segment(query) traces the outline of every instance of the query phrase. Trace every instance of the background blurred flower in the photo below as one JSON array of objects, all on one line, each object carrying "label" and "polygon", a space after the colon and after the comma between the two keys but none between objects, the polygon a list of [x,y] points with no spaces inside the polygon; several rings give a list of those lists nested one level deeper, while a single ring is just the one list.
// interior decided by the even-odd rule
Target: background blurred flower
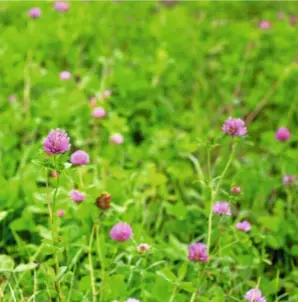
[{"label": "background blurred flower", "polygon": [[271,22],[267,21],[268,20],[264,20],[259,23],[259,28],[264,29],[270,29],[272,26]]},{"label": "background blurred flower", "polygon": [[240,186],[232,186],[230,190],[231,193],[235,195],[239,195],[241,193],[241,189]]},{"label": "background blurred flower", "polygon": [[35,8],[31,8],[28,12],[28,16],[34,19],[39,18],[41,15],[41,9],[37,7],[33,7]]},{"label": "background blurred flower", "polygon": [[133,235],[132,229],[131,228],[129,224],[122,222],[120,222],[113,226],[110,232],[110,236],[113,240],[117,241],[122,242],[129,240]]},{"label": "background blurred flower", "polygon": [[219,215],[226,215],[230,216],[231,215],[231,211],[229,203],[225,201],[217,201],[213,206],[213,212]]},{"label": "background blurred flower", "polygon": [[60,12],[64,12],[68,11],[70,6],[69,3],[61,1],[57,1],[54,6],[56,10]]},{"label": "background blurred flower", "polygon": [[66,132],[61,130],[58,127],[56,130],[52,130],[44,141],[43,143],[43,147],[47,154],[51,155],[55,155],[59,154],[64,153],[70,149],[69,137],[68,136]]},{"label": "background blurred flower", "polygon": [[294,175],[287,175],[283,177],[283,184],[286,185],[290,185],[295,183],[296,181],[296,176]]},{"label": "background blurred flower", "polygon": [[81,192],[78,190],[73,190],[70,192],[71,198],[72,200],[79,203],[82,202],[85,198],[85,194]]},{"label": "background blurred flower", "polygon": [[236,228],[239,230],[246,232],[250,231],[251,229],[251,225],[248,221],[244,220],[246,221],[239,222],[236,224]]},{"label": "background blurred flower", "polygon": [[253,302],[266,302],[266,298],[264,297],[262,297],[262,295],[261,291],[257,288],[252,288],[254,289],[250,289],[245,295],[245,299],[248,301]]},{"label": "background blurred flower", "polygon": [[57,216],[59,217],[63,217],[65,215],[65,211],[61,209],[57,210]]},{"label": "background blurred flower", "polygon": [[150,250],[151,246],[149,244],[145,243],[142,243],[138,245],[137,248],[138,253],[142,253],[141,254],[146,252]]},{"label": "background blurred flower", "polygon": [[106,113],[105,109],[101,107],[96,107],[98,108],[94,108],[94,110],[92,112],[93,117],[97,118],[101,118],[105,117]]},{"label": "background blurred flower", "polygon": [[82,150],[78,150],[73,153],[72,152],[71,159],[71,163],[74,165],[84,165],[88,163],[89,163],[89,157],[88,153]]},{"label": "background blurred flower", "polygon": [[60,72],[59,76],[61,80],[69,80],[71,77],[71,73],[68,71],[64,71]]},{"label": "background blurred flower", "polygon": [[122,144],[124,140],[122,135],[118,133],[117,134],[113,134],[110,138],[110,142],[114,144]]},{"label": "background blurred flower", "polygon": [[278,129],[275,135],[275,138],[280,141],[286,141],[290,138],[291,134],[288,128],[284,127],[282,127]]},{"label": "background blurred flower", "polygon": [[17,101],[17,96],[15,95],[11,95],[8,97],[8,101],[12,103],[16,101]]}]

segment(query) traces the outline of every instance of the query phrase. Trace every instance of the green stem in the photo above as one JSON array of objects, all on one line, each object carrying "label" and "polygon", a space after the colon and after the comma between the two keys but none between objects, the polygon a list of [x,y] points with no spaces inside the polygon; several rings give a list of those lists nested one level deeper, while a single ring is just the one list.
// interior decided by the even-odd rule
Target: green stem
[{"label": "green stem", "polygon": [[88,250],[88,256],[90,271],[91,286],[92,290],[92,297],[93,295],[92,301],[95,302],[96,300],[96,296],[97,296],[95,284],[94,278],[94,274],[92,258],[92,248],[94,235],[96,226],[94,225],[93,225],[90,237],[89,245]]},{"label": "green stem", "polygon": [[99,221],[98,224],[96,226],[96,243],[97,253],[99,258],[101,269],[101,283],[100,298],[100,302],[104,301],[103,298],[103,291],[105,276],[105,268],[103,255],[102,255],[100,246],[99,235]]},{"label": "green stem", "polygon": [[231,164],[235,153],[237,143],[233,143],[231,152],[228,160],[226,165],[223,170],[219,178],[219,180],[214,190],[211,183],[211,181],[210,179],[209,185],[211,192],[211,199],[209,212],[208,223],[208,232],[207,247],[207,251],[209,255],[210,246],[211,242],[212,228],[212,222],[213,212],[212,210],[215,197],[216,198],[220,188],[223,180]]},{"label": "green stem", "polygon": [[173,292],[170,298],[169,302],[171,302],[175,301],[175,298],[177,289],[177,285],[175,283],[175,286],[173,290]]},{"label": "green stem", "polygon": [[[59,261],[56,247],[58,231],[57,233],[57,225],[56,206],[57,194],[58,192],[60,180],[60,175],[58,172],[56,185],[53,197],[52,203],[51,204],[51,199],[49,196],[48,201],[48,205],[50,217],[50,225],[52,233],[52,242],[54,250],[55,270],[56,276],[58,275],[59,271]],[[59,300],[62,300],[63,298],[61,291],[60,284],[58,280],[54,282],[55,287],[58,297]],[[57,172],[56,165],[56,158],[55,155],[53,159],[54,163],[54,168]],[[48,190],[48,180],[47,182],[47,192],[49,195]],[[47,170],[47,176],[49,173],[48,172]],[[48,179],[48,175],[47,178]]]}]

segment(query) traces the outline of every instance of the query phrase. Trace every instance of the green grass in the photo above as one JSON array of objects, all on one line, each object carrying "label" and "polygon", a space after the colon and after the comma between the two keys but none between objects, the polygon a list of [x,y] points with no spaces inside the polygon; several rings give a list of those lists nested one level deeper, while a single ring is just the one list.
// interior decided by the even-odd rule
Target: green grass
[{"label": "green grass", "polygon": [[[289,17],[298,13],[296,2],[213,2],[209,1],[191,2],[181,1],[170,7],[154,1],[142,2],[91,2],[81,1],[71,2],[69,11],[64,14],[55,11],[51,2],[6,2],[0,3],[0,301],[59,301],[58,290],[64,301],[124,302],[130,296],[145,302],[244,301],[244,294],[252,287],[259,287],[268,301],[298,301],[298,287],[297,186],[283,187],[282,176],[298,173],[297,133],[298,115],[297,89],[298,85],[297,48],[298,25],[290,24]],[[65,209],[65,216],[57,219],[57,238],[53,239],[47,203],[55,197],[56,179],[48,176],[54,161],[42,150],[42,142],[50,130],[60,127],[70,135],[72,150],[58,158],[61,171],[60,182],[56,200],[56,209]],[[242,118],[247,121],[248,135],[238,140],[235,157],[223,178],[219,178],[230,157],[232,139],[221,132],[222,123],[230,116]],[[210,239],[210,260],[206,264],[190,262],[187,257],[188,244],[198,241],[206,243]],[[219,219],[215,214],[210,221],[211,188],[215,189],[220,180],[220,186],[214,200],[229,200],[232,205],[232,217]],[[113,242],[109,235],[110,228],[119,221],[125,221],[133,227],[134,239],[124,243]],[[106,109],[107,115],[102,121],[92,118],[89,97],[100,95],[106,89],[111,89],[112,95],[99,105]],[[70,153],[78,149],[86,150],[90,156],[90,164],[79,168],[62,165],[69,161]],[[111,194],[111,208],[104,212],[94,205],[97,197],[104,192]],[[274,133],[281,126],[287,126],[293,134],[288,142],[280,143],[275,140]],[[70,200],[69,193],[75,187],[86,193],[86,199],[79,205]],[[252,225],[251,233],[242,233],[235,228],[235,222],[248,219]],[[109,143],[109,136],[116,132],[124,135],[124,144],[117,146]],[[42,16],[35,20],[29,18],[26,11],[35,6],[41,7]],[[152,247],[149,253],[138,255],[136,245],[142,242],[148,242]],[[58,74],[64,69],[73,73],[70,81],[61,81]],[[262,19],[272,21],[272,28],[264,31],[257,26]],[[242,195],[234,197],[229,192],[230,186],[241,185]],[[9,95],[17,95],[16,102],[8,102]],[[279,11],[286,13],[283,20],[276,18]]]}]

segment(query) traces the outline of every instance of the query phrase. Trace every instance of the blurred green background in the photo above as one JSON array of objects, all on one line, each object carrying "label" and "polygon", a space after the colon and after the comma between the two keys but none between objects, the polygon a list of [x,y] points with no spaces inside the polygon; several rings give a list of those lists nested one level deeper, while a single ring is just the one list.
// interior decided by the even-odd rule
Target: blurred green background
[{"label": "blurred green background", "polygon": [[[298,287],[297,188],[284,190],[282,186],[282,175],[298,173],[297,129],[298,45],[298,7],[295,2],[279,1],[203,2],[109,1],[104,2],[82,1],[71,2],[67,13],[55,12],[52,2],[0,2],[0,206],[1,254],[8,255],[16,264],[28,263],[48,234],[44,183],[46,172],[35,164],[44,155],[40,152],[42,140],[51,129],[59,127],[67,131],[71,139],[72,150],[83,149],[90,153],[92,163],[84,171],[84,189],[88,195],[87,202],[79,209],[70,204],[68,192],[79,183],[77,172],[71,168],[62,176],[59,206],[67,211],[61,226],[66,261],[71,262],[79,247],[85,245],[95,215],[93,202],[102,191],[109,191],[114,205],[103,222],[102,246],[106,254],[107,279],[111,278],[103,301],[122,300],[133,294],[143,301],[168,301],[173,291],[173,284],[149,269],[146,276],[133,277],[129,287],[125,279],[134,260],[113,262],[116,247],[108,240],[108,230],[119,218],[133,225],[136,240],[146,241],[157,247],[152,259],[157,262],[166,259],[169,270],[175,273],[186,258],[187,245],[196,239],[206,240],[208,210],[206,206],[206,197],[195,168],[199,161],[204,173],[208,170],[206,150],[211,144],[212,176],[219,174],[228,156],[230,141],[221,134],[221,125],[229,115],[247,120],[248,136],[242,143],[224,184],[222,199],[227,199],[230,186],[239,183],[244,193],[233,205],[234,219],[247,218],[253,225],[252,235],[235,234],[233,221],[226,224],[227,231],[220,235],[226,246],[238,239],[237,244],[225,249],[209,268],[208,286],[203,291],[201,301],[241,301],[247,286],[253,287],[259,277],[262,290],[268,301],[298,301]],[[85,258],[81,258],[77,265],[76,281],[70,301],[89,301],[90,280]],[[91,117],[90,97],[99,95],[106,89],[111,89],[112,96],[101,104],[107,111],[107,117],[100,121]],[[41,251],[37,258],[42,267],[36,270],[38,280],[47,280],[51,274],[48,270],[50,251]],[[274,134],[279,126],[287,126],[292,132],[292,140],[283,144],[276,142]],[[174,301],[188,301],[194,289],[189,283],[179,290]],[[31,295],[32,279],[22,277],[12,288],[21,286],[25,295]],[[108,137],[115,132],[123,133],[124,144],[116,147],[109,144]],[[26,12],[34,6],[42,8],[40,19],[30,19]],[[63,70],[71,71],[73,77],[68,81],[61,81],[58,74]],[[259,27],[261,20],[268,20],[272,26],[268,30]],[[42,292],[36,301],[48,301],[47,294]],[[194,273],[193,267],[186,275],[191,280]],[[7,101],[10,95],[16,95],[16,102]],[[33,278],[31,269],[26,274]]]}]

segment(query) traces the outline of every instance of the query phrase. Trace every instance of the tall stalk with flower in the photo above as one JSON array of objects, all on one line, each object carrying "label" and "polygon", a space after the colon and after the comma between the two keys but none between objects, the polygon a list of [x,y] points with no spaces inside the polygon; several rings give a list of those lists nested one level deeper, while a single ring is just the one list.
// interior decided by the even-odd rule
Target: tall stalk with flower
[{"label": "tall stalk with flower", "polygon": [[219,201],[214,204],[215,199],[218,197],[222,182],[231,164],[235,154],[237,143],[234,138],[238,136],[243,136],[247,134],[247,129],[243,120],[236,118],[229,117],[224,123],[222,127],[222,131],[229,135],[233,137],[230,155],[224,168],[222,172],[218,178],[217,176],[218,182],[214,185],[211,179],[209,185],[211,193],[211,198],[209,214],[208,221],[208,233],[207,246],[207,250],[209,253],[211,243],[212,229],[212,218],[214,213],[221,215],[226,215],[231,216],[231,210],[228,202],[219,202]]},{"label": "tall stalk with flower", "polygon": [[[53,158],[52,164],[54,171],[59,171],[59,169],[57,161],[57,155],[67,152],[70,148],[70,144],[68,134],[58,128],[56,130],[52,130],[48,135],[44,141],[43,144],[44,151]],[[52,234],[52,242],[54,250],[55,270],[56,276],[59,271],[59,261],[56,246],[58,239],[57,219],[56,214],[56,204],[59,186],[60,177],[60,173],[58,172],[56,179],[56,185],[52,199],[48,193],[48,207],[50,219],[49,218],[50,223],[50,227]],[[57,292],[59,299],[63,299],[62,295],[59,282],[57,279],[55,282],[55,288]],[[47,189],[48,187],[48,180],[47,182]],[[47,170],[47,176],[49,173]]]}]

